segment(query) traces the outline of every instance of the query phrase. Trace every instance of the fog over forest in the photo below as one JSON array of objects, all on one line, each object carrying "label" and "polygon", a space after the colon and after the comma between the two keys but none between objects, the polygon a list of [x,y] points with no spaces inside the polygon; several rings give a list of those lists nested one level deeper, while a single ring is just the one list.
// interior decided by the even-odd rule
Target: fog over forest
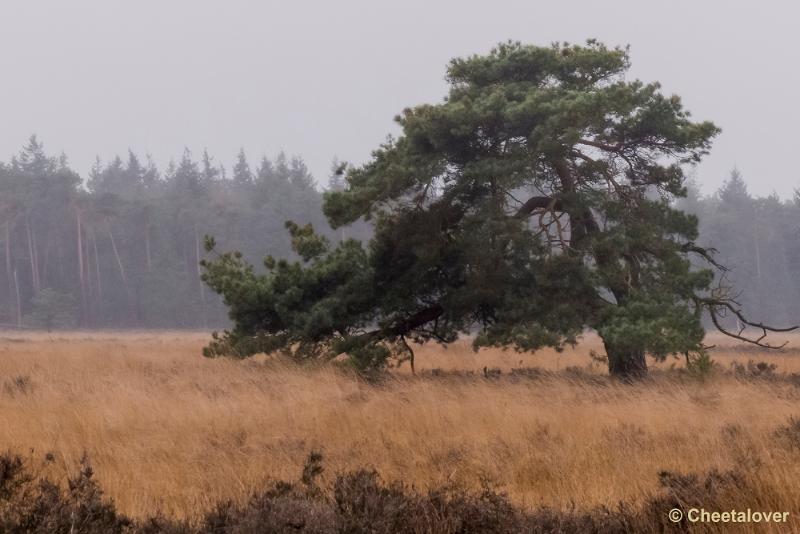
[{"label": "fog over forest", "polygon": [[[226,310],[219,297],[201,283],[199,261],[204,258],[203,237],[212,234],[221,250],[237,250],[258,267],[266,255],[293,259],[290,236],[284,227],[286,220],[312,225],[334,243],[343,237],[368,240],[370,231],[368,224],[332,231],[322,213],[322,190],[301,157],[280,154],[251,161],[243,150],[233,164],[225,165],[207,152],[194,154],[187,150],[165,169],[132,152],[105,162],[98,161],[88,176],[82,177],[70,167],[67,155],[49,155],[42,141],[33,136],[20,151],[0,167],[0,217],[4,283],[0,283],[0,323],[7,326],[58,328],[138,327],[181,328],[221,327],[227,325]],[[748,192],[746,179],[735,170],[715,194],[701,196],[694,181],[680,207],[700,217],[700,244],[716,247],[719,261],[733,268],[725,278],[741,292],[739,300],[752,319],[786,324],[800,316],[800,214],[800,194],[787,201],[776,196],[754,197]],[[322,178],[332,188],[344,187],[331,162],[332,177]]]},{"label": "fog over forest", "polygon": [[225,306],[199,280],[203,235],[213,235],[222,250],[238,250],[258,266],[265,254],[290,258],[290,239],[283,222],[311,223],[333,241],[343,237],[367,238],[368,226],[332,232],[321,213],[322,193],[329,186],[329,169],[336,156],[359,166],[388,134],[399,133],[391,118],[407,106],[441,101],[447,87],[443,69],[451,58],[484,52],[507,39],[541,43],[594,39],[631,48],[630,79],[659,80],[666,94],[679,93],[696,120],[713,120],[722,130],[708,156],[690,172],[696,179],[682,207],[701,216],[701,243],[718,249],[720,262],[732,267],[726,278],[741,291],[739,299],[751,319],[793,324],[800,315],[798,175],[783,157],[793,152],[793,127],[800,119],[794,97],[800,58],[792,38],[798,8],[785,3],[727,4],[684,2],[650,11],[631,0],[602,3],[508,2],[493,6],[470,2],[361,2],[277,4],[242,0],[115,3],[91,0],[27,2],[12,0],[0,6],[0,15],[7,23],[0,35],[0,69],[9,74],[0,87],[0,161],[0,253],[0,321],[3,325],[106,327],[199,327],[225,325]]}]

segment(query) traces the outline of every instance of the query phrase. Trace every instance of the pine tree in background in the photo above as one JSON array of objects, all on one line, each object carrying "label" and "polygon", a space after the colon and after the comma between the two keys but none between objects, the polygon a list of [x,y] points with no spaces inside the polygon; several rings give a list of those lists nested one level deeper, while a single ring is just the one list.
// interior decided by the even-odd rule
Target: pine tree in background
[{"label": "pine tree in background", "polygon": [[201,183],[208,185],[220,179],[220,168],[213,164],[213,159],[209,154],[207,149],[204,149],[202,160],[201,178],[200,179]]},{"label": "pine tree in background", "polygon": [[238,154],[236,163],[233,168],[233,173],[232,178],[234,183],[239,187],[247,187],[252,185],[254,178],[245,154],[244,149],[240,149]]}]

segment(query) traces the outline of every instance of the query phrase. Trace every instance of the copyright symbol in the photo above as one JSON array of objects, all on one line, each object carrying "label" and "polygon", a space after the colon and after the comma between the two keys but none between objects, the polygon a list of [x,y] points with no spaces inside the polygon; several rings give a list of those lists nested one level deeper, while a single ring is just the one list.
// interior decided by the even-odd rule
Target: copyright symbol
[{"label": "copyright symbol", "polygon": [[683,517],[683,513],[680,509],[674,508],[669,511],[668,516],[671,521],[675,523],[677,523],[681,521]]}]

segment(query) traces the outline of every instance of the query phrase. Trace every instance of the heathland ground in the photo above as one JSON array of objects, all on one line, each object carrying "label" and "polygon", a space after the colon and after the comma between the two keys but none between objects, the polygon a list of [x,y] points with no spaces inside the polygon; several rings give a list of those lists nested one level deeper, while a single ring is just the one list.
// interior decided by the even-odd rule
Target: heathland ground
[{"label": "heathland ground", "polygon": [[159,511],[170,516],[196,518],[221,500],[243,501],[269,478],[295,480],[311,450],[319,450],[324,456],[323,486],[339,472],[374,467],[385,481],[401,480],[418,488],[452,486],[475,490],[488,482],[521,507],[586,508],[641,503],[658,493],[660,471],[702,475],[712,470],[740,472],[747,480],[747,490],[727,499],[731,506],[788,511],[800,522],[800,359],[800,338],[793,338],[788,350],[772,353],[750,351],[719,338],[713,338],[715,367],[707,376],[687,372],[681,358],[655,365],[649,379],[632,385],[611,380],[589,351],[602,349],[593,335],[560,355],[548,349],[532,355],[490,350],[474,353],[466,340],[444,349],[434,344],[417,348],[416,376],[411,376],[406,364],[375,384],[332,366],[309,368],[261,357],[245,361],[203,358],[200,353],[208,334],[168,332],[32,333],[0,333],[0,449],[14,451],[41,467],[49,478],[62,481],[76,472],[86,452],[101,486],[122,512],[139,518]]}]

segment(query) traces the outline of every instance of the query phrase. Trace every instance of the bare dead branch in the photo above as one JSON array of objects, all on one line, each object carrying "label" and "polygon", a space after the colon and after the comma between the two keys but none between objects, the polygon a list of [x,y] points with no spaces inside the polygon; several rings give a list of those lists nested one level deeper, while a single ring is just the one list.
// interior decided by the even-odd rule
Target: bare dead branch
[{"label": "bare dead branch", "polygon": [[405,336],[401,334],[400,339],[402,345],[408,354],[408,358],[410,365],[412,375],[415,375],[415,354],[413,350],[406,340]]},{"label": "bare dead branch", "polygon": [[722,272],[728,272],[729,268],[721,264],[714,259],[713,254],[717,252],[716,249],[700,247],[693,242],[687,242],[680,247],[683,252],[692,252],[699,255],[706,261]]},{"label": "bare dead branch", "polygon": [[[712,321],[715,327],[723,334],[738,340],[756,345],[763,348],[775,350],[783,348],[789,342],[785,342],[779,345],[774,345],[763,341],[770,332],[776,333],[781,332],[789,332],[800,329],[800,325],[787,327],[775,327],[750,321],[745,317],[740,309],[736,308],[731,300],[716,298],[705,298],[697,297],[698,304],[708,309]],[[737,318],[742,326],[737,332],[733,332],[722,326],[719,320],[721,316],[721,311],[729,311]],[[761,334],[756,338],[745,336],[744,332],[747,327],[751,327],[761,330]]]}]

